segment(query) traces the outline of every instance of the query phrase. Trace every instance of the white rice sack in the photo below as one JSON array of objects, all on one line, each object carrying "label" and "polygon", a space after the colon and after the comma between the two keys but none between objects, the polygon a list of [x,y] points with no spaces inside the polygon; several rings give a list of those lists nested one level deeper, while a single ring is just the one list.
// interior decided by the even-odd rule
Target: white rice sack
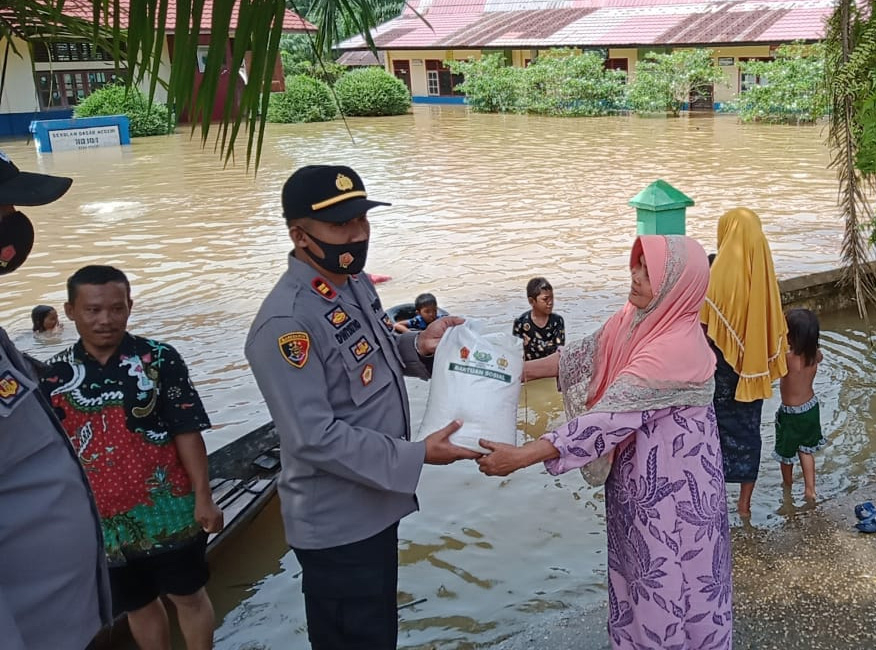
[{"label": "white rice sack", "polygon": [[523,341],[509,333],[499,332],[486,334],[481,332],[482,324],[475,320],[467,320],[464,324],[450,328],[443,336],[436,350],[426,412],[415,439],[420,440],[449,424],[454,419],[463,420],[463,426],[449,438],[456,445],[481,452],[488,452],[477,444],[480,438],[515,445],[516,441],[517,408],[523,369]]}]

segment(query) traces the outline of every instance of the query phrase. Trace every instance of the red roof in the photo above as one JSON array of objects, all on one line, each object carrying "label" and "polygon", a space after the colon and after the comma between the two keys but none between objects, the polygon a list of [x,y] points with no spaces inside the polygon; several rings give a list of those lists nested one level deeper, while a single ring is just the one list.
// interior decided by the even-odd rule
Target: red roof
[{"label": "red roof", "polygon": [[[92,20],[94,5],[100,2],[100,0],[66,0],[63,13],[68,16],[81,18],[87,20]],[[286,8],[283,23],[283,32],[288,33],[315,31],[316,27],[293,12]],[[213,8],[213,0],[205,0],[201,24],[201,34],[207,34],[211,32],[211,19]],[[168,0],[168,8],[167,33],[173,33],[176,20],[176,0]],[[122,28],[127,28],[128,6],[125,0],[120,0],[121,20]],[[235,4],[231,16],[230,27],[232,32],[237,28],[239,5]],[[274,0],[281,3],[285,6],[284,0]]]},{"label": "red roof", "polygon": [[[826,19],[834,10],[835,0],[411,0],[400,17],[380,25],[371,33],[378,49],[433,49],[542,48],[568,46],[601,46],[688,45],[785,42],[796,40],[813,41],[823,38]],[[368,44],[358,35],[339,44],[341,50],[366,49]],[[420,12],[429,24],[422,21],[413,10]]]}]

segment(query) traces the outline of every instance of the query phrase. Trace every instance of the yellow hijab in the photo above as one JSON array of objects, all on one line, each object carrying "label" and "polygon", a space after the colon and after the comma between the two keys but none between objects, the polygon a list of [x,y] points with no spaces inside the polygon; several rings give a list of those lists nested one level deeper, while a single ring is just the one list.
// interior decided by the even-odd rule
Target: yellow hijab
[{"label": "yellow hijab", "polygon": [[772,396],[772,381],[786,374],[787,328],[769,245],[763,233],[759,217],[749,209],[737,208],[727,212],[720,218],[718,226],[718,251],[713,263],[706,299],[700,313],[700,320],[705,325],[708,336],[722,352],[727,362],[740,376],[735,396],[737,401],[748,402]]}]

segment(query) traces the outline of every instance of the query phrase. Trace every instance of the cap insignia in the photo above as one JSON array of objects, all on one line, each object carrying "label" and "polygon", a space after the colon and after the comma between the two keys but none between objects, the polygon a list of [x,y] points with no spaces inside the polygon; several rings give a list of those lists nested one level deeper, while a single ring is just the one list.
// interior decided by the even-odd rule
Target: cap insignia
[{"label": "cap insignia", "polygon": [[347,191],[352,190],[354,186],[353,182],[350,178],[343,174],[338,173],[335,184],[337,188],[341,191]]},{"label": "cap insignia", "polygon": [[0,263],[3,267],[7,266],[10,261],[14,258],[16,254],[16,249],[12,244],[5,246],[0,249]]}]

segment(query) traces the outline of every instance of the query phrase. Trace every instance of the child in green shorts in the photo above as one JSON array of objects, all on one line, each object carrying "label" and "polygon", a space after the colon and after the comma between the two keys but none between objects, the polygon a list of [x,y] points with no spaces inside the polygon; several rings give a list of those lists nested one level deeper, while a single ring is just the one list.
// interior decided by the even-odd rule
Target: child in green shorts
[{"label": "child in green shorts", "polygon": [[821,433],[819,405],[812,386],[817,368],[823,357],[818,345],[819,337],[819,323],[815,314],[807,309],[791,309],[786,314],[790,350],[787,354],[788,373],[779,381],[782,403],[776,415],[776,441],[773,457],[781,463],[783,483],[788,489],[792,484],[794,458],[799,458],[804,480],[804,497],[808,500],[815,500],[815,463],[813,454],[827,444]]}]

